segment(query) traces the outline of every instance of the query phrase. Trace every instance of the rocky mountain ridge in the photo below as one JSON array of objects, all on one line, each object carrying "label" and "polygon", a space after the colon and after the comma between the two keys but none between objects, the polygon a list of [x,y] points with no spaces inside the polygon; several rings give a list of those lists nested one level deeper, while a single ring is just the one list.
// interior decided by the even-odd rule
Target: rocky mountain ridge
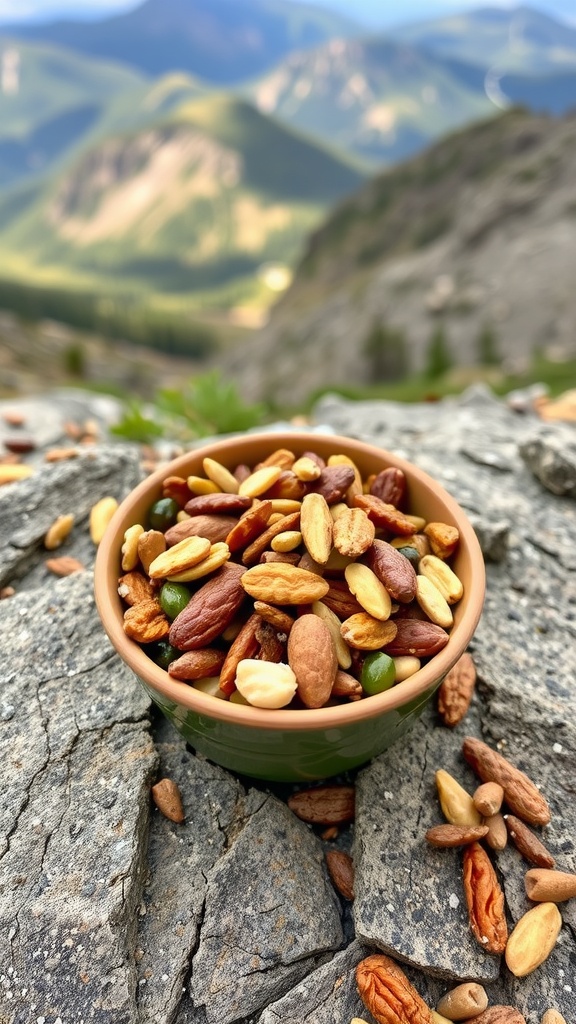
[{"label": "rocky mountain ridge", "polygon": [[536,118],[514,110],[499,119],[456,133],[405,165],[376,177],[359,194],[342,203],[319,231],[314,234],[293,283],[273,311],[269,325],[249,343],[240,360],[231,357],[227,366],[251,396],[264,394],[297,404],[316,389],[377,382],[366,342],[375,323],[400,333],[412,371],[422,370],[432,335],[441,327],[452,363],[467,366],[477,361],[477,338],[484,329],[492,330],[502,358],[521,368],[536,350],[549,350],[567,359],[576,353],[574,329],[576,310],[571,268],[576,264],[576,118]]}]

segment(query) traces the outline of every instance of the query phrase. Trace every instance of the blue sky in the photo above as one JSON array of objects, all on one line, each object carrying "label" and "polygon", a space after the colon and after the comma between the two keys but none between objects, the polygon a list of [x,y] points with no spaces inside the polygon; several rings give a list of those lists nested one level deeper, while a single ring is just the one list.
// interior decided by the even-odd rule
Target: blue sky
[{"label": "blue sky", "polygon": [[[385,27],[391,24],[434,16],[451,11],[484,6],[518,6],[508,0],[404,0],[400,4],[395,0],[314,0],[317,6],[329,7],[347,14],[354,19],[376,27]],[[58,16],[91,18],[127,10],[138,6],[141,0],[0,0],[0,22],[32,20],[46,20]],[[550,14],[572,20],[576,12],[575,0],[537,0],[531,5]]]}]

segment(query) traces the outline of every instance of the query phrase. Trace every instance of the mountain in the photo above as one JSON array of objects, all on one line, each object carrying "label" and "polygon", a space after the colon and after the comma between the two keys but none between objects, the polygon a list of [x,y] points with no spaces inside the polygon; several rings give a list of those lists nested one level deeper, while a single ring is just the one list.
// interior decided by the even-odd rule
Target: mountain
[{"label": "mountain", "polygon": [[419,22],[392,29],[392,34],[396,39],[443,57],[449,57],[486,68],[495,66],[501,71],[527,72],[531,74],[542,74],[576,69],[576,28],[561,22],[539,11],[526,6],[514,8],[482,8],[442,18]]},{"label": "mountain", "polygon": [[49,183],[8,196],[0,204],[0,275],[31,283],[78,288],[107,295],[107,302],[127,293],[171,307],[189,308],[195,294],[223,309],[241,302],[245,293],[266,292],[257,272],[267,261],[295,262],[305,234],[315,227],[332,202],[355,190],[365,177],[356,167],[260,114],[244,102],[223,94],[211,94],[180,106],[139,130],[109,136],[84,149]]},{"label": "mountain", "polygon": [[434,334],[441,328],[453,362],[468,367],[477,361],[480,334],[489,331],[511,371],[524,365],[534,351],[544,349],[574,356],[576,311],[573,271],[576,261],[576,114],[557,121],[515,110],[452,135],[413,160],[376,177],[352,197],[340,204],[313,236],[291,286],[273,310],[268,326],[243,348],[241,361],[231,356],[226,367],[250,398],[264,395],[295,407],[316,389],[378,382],[371,342],[374,326],[381,326],[414,372],[423,370]]},{"label": "mountain", "polygon": [[330,38],[357,34],[360,30],[352,21],[329,11],[289,0],[147,0],[134,10],[95,22],[66,20],[37,25],[25,23],[10,26],[11,34],[20,38],[52,43],[90,56],[124,63],[146,74],[155,76],[174,71],[184,71],[216,84],[230,84],[259,74],[271,67],[293,49],[303,49],[315,46]]},{"label": "mountain", "polygon": [[361,40],[332,40],[313,50],[292,53],[266,75],[243,89],[244,94],[262,111],[314,136],[332,143],[341,149],[377,164],[398,162],[420,150],[443,134],[470,121],[486,116],[494,109],[484,90],[483,81],[470,87],[444,67],[442,59],[386,38],[371,37]]},{"label": "mountain", "polygon": [[119,96],[132,95],[144,86],[144,80],[138,72],[103,61],[97,62],[50,45],[25,43],[0,35],[0,187],[28,176],[45,172],[74,147],[82,137],[94,129],[109,107]]}]

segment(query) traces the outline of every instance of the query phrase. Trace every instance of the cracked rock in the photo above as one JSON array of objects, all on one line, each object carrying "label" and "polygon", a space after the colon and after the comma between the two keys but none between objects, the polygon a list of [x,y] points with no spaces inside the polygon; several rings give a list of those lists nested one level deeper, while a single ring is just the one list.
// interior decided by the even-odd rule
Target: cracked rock
[{"label": "cracked rock", "polygon": [[253,1013],[283,995],[342,943],[343,935],[337,898],[324,870],[322,846],[310,829],[295,817],[285,804],[274,798],[251,789],[246,799],[244,826],[231,847],[208,874],[208,890],[199,946],[192,963],[191,993],[194,1004],[204,1006],[208,1024],[227,1024]]}]

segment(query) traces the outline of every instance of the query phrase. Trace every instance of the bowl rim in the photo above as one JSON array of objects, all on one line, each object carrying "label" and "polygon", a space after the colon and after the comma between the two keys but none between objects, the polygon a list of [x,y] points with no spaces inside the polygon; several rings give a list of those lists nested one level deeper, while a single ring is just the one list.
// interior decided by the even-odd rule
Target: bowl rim
[{"label": "bowl rim", "polygon": [[[478,538],[464,511],[452,496],[432,477],[413,463],[379,446],[347,436],[309,431],[286,430],[233,435],[189,450],[152,472],[123,499],[107,527],[96,554],[94,573],[94,595],[101,622],[115,650],[145,685],[167,700],[207,718],[237,726],[278,731],[303,731],[336,729],[373,719],[413,701],[437,685],[467,647],[481,616],[485,593],[485,565]],[[462,615],[451,630],[449,643],[412,676],[382,693],[354,702],[315,709],[265,709],[231,702],[205,693],[186,683],[171,678],[167,671],[158,666],[140,646],[126,635],[122,627],[121,602],[117,592],[117,580],[121,570],[118,563],[122,534],[130,523],[127,514],[147,492],[160,486],[168,475],[178,475],[190,461],[225,454],[231,447],[245,443],[248,439],[277,448],[292,444],[312,448],[315,440],[329,441],[335,452],[351,449],[368,459],[376,458],[386,466],[400,468],[420,484],[434,491],[458,525],[460,540],[468,552],[475,589],[469,595]]]}]

